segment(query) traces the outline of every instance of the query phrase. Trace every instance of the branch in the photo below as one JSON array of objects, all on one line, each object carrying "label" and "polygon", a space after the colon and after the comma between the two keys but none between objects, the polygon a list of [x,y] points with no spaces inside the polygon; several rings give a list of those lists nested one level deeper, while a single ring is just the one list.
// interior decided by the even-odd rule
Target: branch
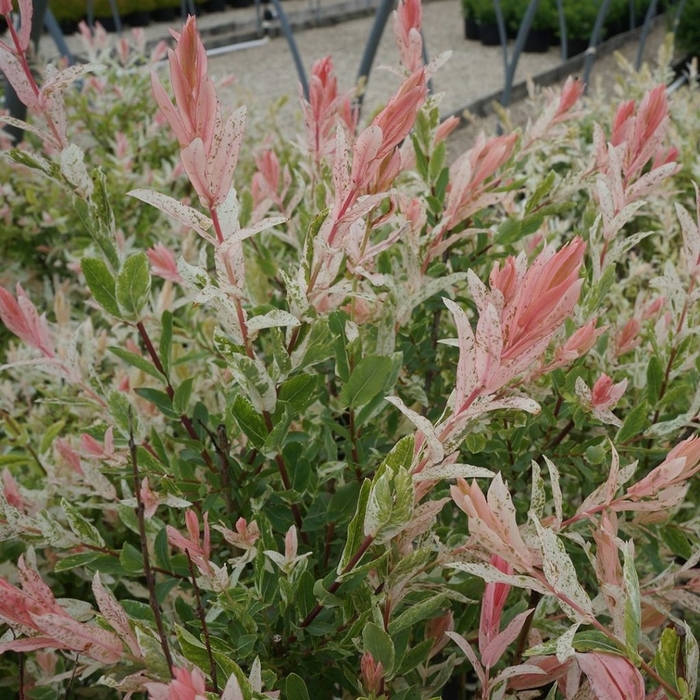
[{"label": "branch", "polygon": [[144,507],[141,495],[141,484],[138,467],[137,450],[133,435],[133,429],[130,425],[129,446],[131,458],[135,493],[137,502],[136,513],[139,529],[140,542],[144,565],[144,571],[148,589],[150,606],[153,611],[162,649],[172,678],[174,678],[173,671],[173,662],[155,590],[155,577],[150,565],[150,560],[145,526]]}]

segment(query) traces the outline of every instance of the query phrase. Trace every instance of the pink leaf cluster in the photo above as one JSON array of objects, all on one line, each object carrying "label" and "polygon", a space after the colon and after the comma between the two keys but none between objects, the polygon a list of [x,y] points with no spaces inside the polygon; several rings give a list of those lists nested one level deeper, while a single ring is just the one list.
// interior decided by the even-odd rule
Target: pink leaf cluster
[{"label": "pink leaf cluster", "polygon": [[18,282],[17,287],[17,298],[13,297],[6,289],[0,287],[0,319],[9,330],[28,345],[40,351],[44,357],[52,359],[56,357],[45,314],[40,316],[36,308]]},{"label": "pink leaf cluster", "polygon": [[187,538],[170,525],[166,526],[168,541],[171,545],[186,553],[202,574],[210,575],[214,572],[210,562],[211,551],[210,530],[208,522],[208,513],[204,514],[204,537],[200,541],[200,530],[198,517],[194,511],[188,510],[185,515],[186,527],[188,534]]},{"label": "pink leaf cluster", "polygon": [[81,653],[103,664],[114,664],[123,658],[123,648],[121,640],[114,634],[97,626],[79,622],[72,618],[58,604],[50,588],[43,581],[37,571],[26,563],[22,554],[17,565],[21,589],[10,584],[4,578],[0,578],[0,618],[14,630],[24,636],[0,644],[0,655],[6,651],[30,651],[47,648],[65,649]]},{"label": "pink leaf cluster", "polygon": [[203,205],[213,210],[224,201],[230,191],[242,141],[245,124],[245,108],[240,108],[224,121],[214,85],[207,72],[208,66],[206,52],[197,31],[195,17],[189,17],[181,33],[172,32],[178,44],[175,49],[168,51],[171,81],[175,97],[174,105],[156,75],[152,73],[152,86],[154,97],[177,138],[181,148],[181,161]]},{"label": "pink leaf cluster", "polygon": [[532,570],[534,562],[533,557],[521,535],[516,520],[516,512],[507,486],[503,481],[499,472],[492,481],[486,498],[474,480],[471,484],[459,477],[456,484],[451,487],[451,495],[457,506],[467,514],[470,534],[479,547],[491,552],[513,568],[526,572]]},{"label": "pink leaf cluster", "polygon": [[174,678],[168,683],[145,683],[150,700],[207,700],[205,678],[201,670],[195,667],[192,671],[181,667],[172,667]]},{"label": "pink leaf cluster", "polygon": [[349,93],[340,93],[331,56],[327,56],[314,62],[309,80],[309,99],[301,101],[308,146],[313,163],[318,167],[322,158],[333,152],[336,127],[340,124],[351,134],[355,131],[357,120],[357,110],[353,109]]},{"label": "pink leaf cluster", "polygon": [[451,301],[444,300],[456,320],[460,351],[455,392],[455,415],[467,410],[478,396],[493,394],[517,376],[542,355],[556,332],[572,312],[578,300],[582,283],[579,275],[586,243],[578,237],[557,252],[548,247],[536,259],[528,270],[524,254],[517,258],[509,257],[501,267],[497,262],[490,275],[490,290],[472,273],[469,278],[470,289],[480,315],[475,334],[464,311]]},{"label": "pink leaf cluster", "polygon": [[422,8],[420,0],[401,0],[393,14],[393,31],[400,51],[402,64],[409,73],[413,73],[423,65],[423,45],[421,33],[422,17]]}]

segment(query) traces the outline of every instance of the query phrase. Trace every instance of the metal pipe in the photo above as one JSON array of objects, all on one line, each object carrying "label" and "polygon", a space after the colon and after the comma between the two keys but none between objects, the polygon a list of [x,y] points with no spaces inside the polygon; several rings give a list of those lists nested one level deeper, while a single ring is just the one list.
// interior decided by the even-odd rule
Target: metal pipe
[{"label": "metal pipe", "polygon": [[291,26],[283,9],[279,0],[271,0],[274,6],[279,20],[282,31],[287,41],[297,72],[302,88],[305,99],[309,99],[309,89],[308,82],[303,64],[293,33]]},{"label": "metal pipe", "polygon": [[583,75],[584,89],[587,91],[589,79],[596,53],[596,47],[599,42],[599,38],[601,33],[604,20],[608,12],[611,0],[603,0],[597,16],[585,58]]},{"label": "metal pipe", "polygon": [[522,20],[518,31],[512,56],[510,62],[507,64],[505,82],[501,103],[504,107],[509,105],[515,73],[519,59],[539,5],[540,0],[530,0],[530,3]]},{"label": "metal pipe", "polygon": [[[365,86],[368,81],[372,66],[386,23],[394,5],[394,0],[381,0],[376,12],[374,21],[367,40],[358,71],[357,82],[359,84],[364,81]],[[358,115],[361,110],[364,94],[364,88],[357,99],[357,103]]]},{"label": "metal pipe", "polygon": [[562,0],[556,0],[557,9],[558,11],[560,35],[562,61],[568,60],[568,42],[566,22]]},{"label": "metal pipe", "polygon": [[639,71],[641,66],[644,48],[650,30],[651,24],[657,12],[658,0],[652,0],[647,10],[639,42],[637,54],[635,62],[635,70]]}]

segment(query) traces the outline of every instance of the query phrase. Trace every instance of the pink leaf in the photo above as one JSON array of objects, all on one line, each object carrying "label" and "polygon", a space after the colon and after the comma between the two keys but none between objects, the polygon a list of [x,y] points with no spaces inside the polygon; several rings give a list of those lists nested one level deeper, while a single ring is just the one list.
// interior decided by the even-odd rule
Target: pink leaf
[{"label": "pink leaf", "polygon": [[57,642],[57,646],[78,651],[104,664],[113,664],[121,660],[123,656],[123,650],[122,643],[116,635],[93,625],[78,622],[71,618],[51,613],[40,615],[32,615],[33,620],[39,630],[52,637]]},{"label": "pink leaf", "polygon": [[485,648],[482,653],[482,661],[485,666],[492,667],[498,662],[507,648],[518,636],[527,619],[535,611],[531,609],[518,614],[507,626],[504,630],[493,639]]},{"label": "pink leaf", "polygon": [[100,610],[105,619],[127,644],[133,655],[137,658],[142,658],[142,653],[138,644],[136,637],[130,627],[128,617],[124,609],[118,602],[113,593],[106,588],[102,583],[98,571],[93,578],[92,588],[95,599]]}]

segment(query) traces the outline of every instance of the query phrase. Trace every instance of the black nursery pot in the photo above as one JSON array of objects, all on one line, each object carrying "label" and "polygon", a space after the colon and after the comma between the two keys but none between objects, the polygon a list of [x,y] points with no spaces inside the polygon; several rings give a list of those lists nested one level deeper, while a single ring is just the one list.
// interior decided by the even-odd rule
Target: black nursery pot
[{"label": "black nursery pot", "polygon": [[547,29],[530,29],[524,43],[523,50],[526,53],[546,53],[549,49],[551,38],[551,32]]},{"label": "black nursery pot", "polygon": [[225,11],[227,7],[226,0],[208,0],[204,5],[205,10],[208,12],[218,12]]},{"label": "black nursery pot", "polygon": [[97,23],[98,21],[102,26],[106,32],[113,33],[117,31],[116,23],[114,17],[111,15],[107,16],[94,17],[94,21]]},{"label": "black nursery pot", "polygon": [[585,52],[588,49],[589,41],[588,39],[574,38],[569,38],[567,42],[568,55],[567,58],[575,56]]},{"label": "black nursery pot", "polygon": [[464,21],[465,39],[470,40],[480,40],[480,34],[479,23],[475,19],[471,18],[465,18]]},{"label": "black nursery pot", "polygon": [[494,46],[500,44],[500,36],[498,26],[497,24],[485,24],[483,23],[479,25],[480,31],[480,40],[483,46]]},{"label": "black nursery pot", "polygon": [[147,11],[135,11],[128,14],[124,19],[126,23],[133,27],[141,27],[148,26],[151,21],[151,14]]},{"label": "black nursery pot", "polygon": [[151,20],[158,22],[170,22],[176,19],[176,18],[179,13],[177,9],[173,7],[161,7],[151,11]]}]

